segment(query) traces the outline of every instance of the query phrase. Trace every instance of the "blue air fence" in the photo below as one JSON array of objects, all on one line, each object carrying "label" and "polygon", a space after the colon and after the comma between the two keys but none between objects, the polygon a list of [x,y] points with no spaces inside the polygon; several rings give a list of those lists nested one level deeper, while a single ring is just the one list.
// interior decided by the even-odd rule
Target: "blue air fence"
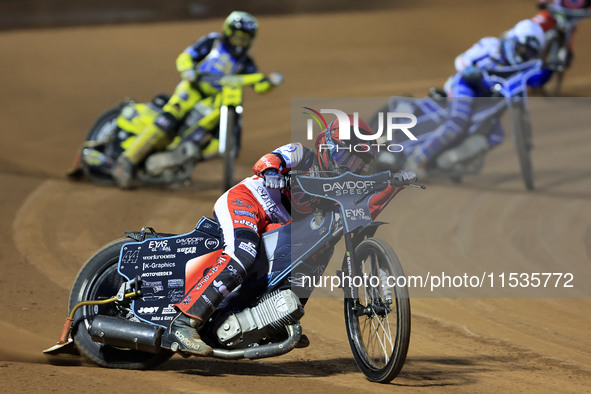
[{"label": "blue air fence", "polygon": [[[531,159],[535,181],[535,190],[526,191],[513,138],[513,120],[509,108],[488,119],[481,112],[478,127],[471,124],[472,131],[493,130],[493,148],[484,152],[482,164],[473,174],[462,176],[460,183],[444,177],[426,177],[417,182],[428,186],[426,191],[408,188],[395,197],[376,219],[387,223],[379,227],[375,236],[389,244],[399,257],[406,276],[391,276],[384,272],[366,269],[354,277],[341,272],[345,251],[342,238],[330,259],[326,256],[315,261],[300,262],[292,256],[296,266],[290,275],[293,288],[306,296],[301,286],[313,289],[312,297],[343,297],[343,287],[407,286],[411,297],[466,297],[583,298],[591,296],[591,169],[591,138],[589,134],[591,98],[529,98],[526,115],[531,125],[533,147]],[[343,114],[355,114],[376,126],[378,112],[382,117],[381,139],[367,142],[378,146],[390,156],[389,164],[370,171],[397,170],[403,167],[405,154],[416,147],[409,134],[421,141],[425,133],[431,132],[445,124],[447,112],[441,100],[391,98],[298,98],[292,100],[292,140],[313,149],[316,137],[323,127]],[[292,233],[292,248],[317,241],[319,237],[312,235],[314,225],[310,223],[309,234],[300,230]],[[478,111],[497,111],[503,99],[477,98],[472,106]],[[294,206],[294,221],[306,217],[298,214]],[[338,216],[331,231],[339,224]],[[411,125],[404,131],[404,123]]]}]

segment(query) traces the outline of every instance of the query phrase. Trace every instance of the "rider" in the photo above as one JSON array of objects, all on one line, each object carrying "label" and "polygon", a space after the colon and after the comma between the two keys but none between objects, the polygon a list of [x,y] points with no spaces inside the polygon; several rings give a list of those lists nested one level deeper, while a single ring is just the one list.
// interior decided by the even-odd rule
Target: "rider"
[{"label": "rider", "polygon": [[[232,74],[249,74],[259,72],[248,51],[258,31],[258,23],[255,17],[246,12],[234,11],[226,19],[223,25],[222,33],[213,33],[201,38],[179,55],[176,61],[177,68],[180,73],[182,80],[177,86],[173,95],[164,106],[160,115],[142,131],[120,157],[113,173],[113,177],[118,185],[123,188],[130,187],[136,167],[151,151],[163,149],[176,134],[185,115],[201,100],[219,92],[219,88],[216,84],[202,80],[202,75],[209,74],[227,75]],[[280,75],[272,75],[253,86],[256,93],[264,93],[281,83]]]},{"label": "rider", "polygon": [[[483,80],[482,70],[494,70],[498,68],[512,69],[517,73],[520,65],[528,61],[539,57],[545,42],[545,36],[540,26],[530,20],[525,20],[518,23],[501,37],[485,37],[465,52],[455,59],[456,74],[447,81],[444,92],[450,97],[447,117],[444,126],[438,129],[409,156],[404,167],[413,170],[420,177],[424,175],[427,166],[437,160],[437,165],[444,170],[448,170],[458,158],[440,155],[443,151],[452,146],[461,144],[468,135],[467,130],[473,111],[474,97],[489,97],[494,96],[490,86],[486,86]],[[470,145],[466,147],[466,155],[476,154],[481,151],[488,150],[502,142],[504,135],[500,123],[489,136],[480,136],[469,141]]]},{"label": "rider", "polygon": [[[573,42],[574,32],[578,23],[578,19],[574,19],[568,13],[568,11],[572,11],[588,9],[591,5],[591,0],[538,0],[538,7],[541,10],[531,19],[541,26],[544,32],[546,32],[556,27],[564,26],[565,22],[569,22],[572,30],[568,44],[568,52],[565,59],[566,67],[569,67],[573,58]],[[528,84],[533,87],[539,87],[544,85],[552,76],[552,71],[548,69],[544,68],[538,77],[531,80]],[[565,10],[566,12],[552,12],[548,9],[548,5],[554,7],[558,10]]]},{"label": "rider", "polygon": [[[173,321],[167,333],[171,342],[178,342],[179,351],[196,355],[211,355],[212,349],[201,340],[197,332],[229,293],[245,281],[255,262],[262,233],[291,221],[291,207],[303,212],[311,208],[310,202],[302,203],[292,196],[290,189],[286,187],[286,177],[292,169],[300,169],[308,173],[320,174],[350,171],[356,173],[364,173],[375,158],[373,147],[356,137],[346,141],[340,141],[338,120],[336,120],[320,133],[316,141],[316,152],[297,143],[285,145],[260,158],[253,167],[255,175],[245,179],[222,195],[214,205],[214,215],[222,231],[224,249],[209,277],[195,284],[180,303],[175,305],[180,311]],[[403,187],[390,185],[383,191],[370,198],[370,210],[374,218]],[[327,144],[350,148],[352,144],[363,144],[368,148],[360,153],[344,149],[333,152],[318,148]],[[404,170],[393,176],[398,181],[411,182],[416,179],[414,173]],[[359,119],[359,130],[368,135],[375,134],[368,124]]]}]

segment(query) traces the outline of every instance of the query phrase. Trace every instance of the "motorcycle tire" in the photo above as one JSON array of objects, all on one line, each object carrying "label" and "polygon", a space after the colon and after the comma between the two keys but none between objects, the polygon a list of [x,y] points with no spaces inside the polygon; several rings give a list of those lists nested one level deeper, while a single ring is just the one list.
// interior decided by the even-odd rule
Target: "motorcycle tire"
[{"label": "motorcycle tire", "polygon": [[389,278],[404,277],[404,273],[396,254],[386,242],[373,238],[368,238],[359,244],[355,250],[356,262],[362,269],[362,273],[366,274],[371,278],[376,276],[380,278],[379,285],[372,285],[372,279],[357,289],[357,299],[345,298],[345,319],[349,343],[357,365],[370,381],[381,383],[387,383],[394,379],[400,372],[404,364],[409,346],[411,323],[410,304],[407,286],[389,286]]},{"label": "motorcycle tire", "polygon": [[[117,118],[121,111],[122,106],[118,106],[109,109],[99,116],[99,117],[90,128],[87,134],[85,141],[99,141],[106,138],[106,134],[114,132],[117,127]],[[111,175],[96,170],[86,165],[83,165],[84,174],[94,183],[99,185],[108,186],[114,185],[114,181]]]},{"label": "motorcycle tire", "polygon": [[533,146],[532,139],[531,123],[529,117],[529,113],[522,103],[519,104],[512,109],[513,136],[514,142],[519,161],[523,181],[527,190],[532,191],[535,187],[534,174],[531,156],[531,151]]},{"label": "motorcycle tire", "polygon": [[[131,305],[131,301],[125,300],[121,302],[115,302],[97,306],[83,306],[76,311],[72,328],[72,337],[78,350],[83,357],[90,361],[103,367],[126,369],[148,369],[167,361],[174,353],[164,349],[156,354],[121,348],[94,342],[88,332],[94,315],[105,315],[117,317],[124,319]],[[83,301],[106,299],[114,296],[125,279],[117,271],[121,247],[130,240],[125,237],[108,244],[92,256],[81,269],[71,289],[68,307],[68,314],[74,306]]]},{"label": "motorcycle tire", "polygon": [[[553,34],[548,35],[546,44],[542,55],[543,65],[552,64],[553,61],[558,58],[558,53],[563,46],[564,36],[554,31]],[[565,67],[555,67],[555,66],[550,68],[552,71],[552,76],[543,88],[543,94],[548,97],[558,97],[560,93],[564,77]]]}]

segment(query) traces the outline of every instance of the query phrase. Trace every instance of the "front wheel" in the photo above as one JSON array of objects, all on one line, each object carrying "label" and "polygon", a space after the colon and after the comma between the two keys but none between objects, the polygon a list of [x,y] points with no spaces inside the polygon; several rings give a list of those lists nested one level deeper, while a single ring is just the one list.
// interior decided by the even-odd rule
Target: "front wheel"
[{"label": "front wheel", "polygon": [[522,103],[513,108],[512,112],[513,134],[515,146],[518,155],[522,177],[527,190],[534,190],[534,175],[531,157],[531,151],[533,147],[531,125],[528,111]]},{"label": "front wheel", "polygon": [[[93,341],[88,331],[95,315],[104,315],[124,319],[130,315],[131,302],[128,298],[122,302],[115,302],[102,305],[93,305],[80,307],[75,314],[72,329],[72,336],[79,352],[86,359],[103,367],[130,369],[145,369],[153,367],[165,361],[172,356],[172,352],[164,350],[157,354],[148,353],[135,350],[119,348]],[[117,269],[121,247],[130,240],[122,238],[107,245],[90,258],[80,271],[72,287],[68,305],[68,311],[82,301],[107,299],[114,296],[125,279],[119,274]]]},{"label": "front wheel", "polygon": [[411,321],[409,296],[406,284],[397,279],[405,276],[396,254],[386,242],[372,237],[360,243],[355,250],[355,260],[361,267],[360,274],[367,278],[360,287],[356,289],[357,298],[345,298],[345,320],[350,345],[357,365],[371,382],[388,383],[397,376],[404,365],[409,345]]}]

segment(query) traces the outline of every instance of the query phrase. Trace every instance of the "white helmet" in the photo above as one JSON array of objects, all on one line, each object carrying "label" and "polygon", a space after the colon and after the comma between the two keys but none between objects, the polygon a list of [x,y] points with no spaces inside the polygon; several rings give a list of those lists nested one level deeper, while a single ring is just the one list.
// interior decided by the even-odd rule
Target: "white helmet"
[{"label": "white helmet", "polygon": [[541,26],[529,19],[518,22],[511,30],[509,30],[503,39],[502,46],[503,53],[508,63],[512,65],[517,65],[540,56],[545,43],[545,36]]}]

